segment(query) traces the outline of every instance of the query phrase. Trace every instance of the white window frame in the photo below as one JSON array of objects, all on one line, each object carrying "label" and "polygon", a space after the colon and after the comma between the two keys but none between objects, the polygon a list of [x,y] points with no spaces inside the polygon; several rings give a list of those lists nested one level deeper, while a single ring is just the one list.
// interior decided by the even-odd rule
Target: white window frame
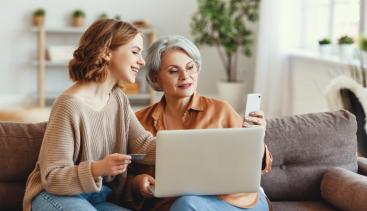
[{"label": "white window frame", "polygon": [[[359,34],[364,33],[367,37],[367,13],[366,15],[367,9],[367,0],[360,0],[360,17],[359,30]],[[335,18],[334,20],[335,10],[335,0],[330,0],[330,11],[329,22],[328,37],[333,37],[334,29],[334,25]],[[302,3],[302,7],[307,9],[303,9],[303,14],[307,14],[307,13],[308,7],[306,7],[307,1],[308,0],[303,0]],[[306,22],[306,20],[305,15],[303,15],[301,21],[304,26]],[[304,49],[308,47],[306,43],[302,42],[300,47]],[[306,33],[302,33],[305,31],[301,32],[301,38]],[[304,40],[306,39],[302,39],[300,40]]]},{"label": "white window frame", "polygon": [[359,26],[360,31],[358,32],[363,33],[367,35],[367,24],[366,26],[367,22],[367,16],[366,14],[367,10],[366,5],[367,7],[367,0],[360,0],[360,28]]}]

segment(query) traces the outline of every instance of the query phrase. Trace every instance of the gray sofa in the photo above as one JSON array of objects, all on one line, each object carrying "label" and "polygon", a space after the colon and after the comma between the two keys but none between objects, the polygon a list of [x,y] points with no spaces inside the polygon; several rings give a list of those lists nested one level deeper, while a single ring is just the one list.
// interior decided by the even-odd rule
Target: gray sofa
[{"label": "gray sofa", "polygon": [[[361,175],[367,175],[367,159],[356,159],[356,123],[355,118],[351,113],[344,111],[337,112],[312,114],[267,120],[267,129],[265,141],[273,155],[273,160],[272,172],[262,177],[262,184],[267,194],[272,201],[274,210],[286,211],[291,210],[334,210],[338,209],[351,210],[367,210],[367,202],[363,199],[367,199],[367,178]],[[25,184],[28,175],[34,167],[38,154],[46,124],[42,123],[33,124],[0,122],[0,210],[21,210]]]},{"label": "gray sofa", "polygon": [[321,210],[367,210],[367,160],[364,158],[357,158],[357,141],[356,136],[357,124],[354,115],[346,111],[338,111],[334,112],[318,113],[274,119],[267,121],[267,128],[265,141],[273,155],[273,160],[272,171],[268,174],[263,176],[262,181],[262,185],[269,198],[272,202],[274,210],[286,211]]}]

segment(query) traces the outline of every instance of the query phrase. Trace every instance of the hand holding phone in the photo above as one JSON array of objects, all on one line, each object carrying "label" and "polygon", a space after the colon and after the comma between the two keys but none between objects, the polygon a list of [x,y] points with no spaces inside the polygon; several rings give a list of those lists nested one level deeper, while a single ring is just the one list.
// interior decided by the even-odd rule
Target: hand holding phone
[{"label": "hand holding phone", "polygon": [[257,93],[252,93],[247,95],[246,106],[245,112],[244,115],[245,118],[248,117],[251,112],[259,111],[260,110],[261,100],[261,94]]}]

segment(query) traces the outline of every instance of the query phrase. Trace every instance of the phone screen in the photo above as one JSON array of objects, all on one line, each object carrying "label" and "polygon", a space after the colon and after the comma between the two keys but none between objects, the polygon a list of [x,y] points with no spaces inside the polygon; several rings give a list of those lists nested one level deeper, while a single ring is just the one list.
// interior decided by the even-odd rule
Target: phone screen
[{"label": "phone screen", "polygon": [[261,100],[261,94],[257,93],[247,94],[246,106],[244,116],[247,117],[249,116],[249,113],[260,110]]}]

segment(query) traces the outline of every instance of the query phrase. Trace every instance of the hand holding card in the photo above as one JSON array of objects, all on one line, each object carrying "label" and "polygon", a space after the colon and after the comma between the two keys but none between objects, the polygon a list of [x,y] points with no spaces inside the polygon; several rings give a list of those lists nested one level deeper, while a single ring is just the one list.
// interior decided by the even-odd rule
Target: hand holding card
[{"label": "hand holding card", "polygon": [[145,154],[128,154],[132,157],[131,158],[132,161],[136,161],[144,159],[144,157],[147,155]]}]

